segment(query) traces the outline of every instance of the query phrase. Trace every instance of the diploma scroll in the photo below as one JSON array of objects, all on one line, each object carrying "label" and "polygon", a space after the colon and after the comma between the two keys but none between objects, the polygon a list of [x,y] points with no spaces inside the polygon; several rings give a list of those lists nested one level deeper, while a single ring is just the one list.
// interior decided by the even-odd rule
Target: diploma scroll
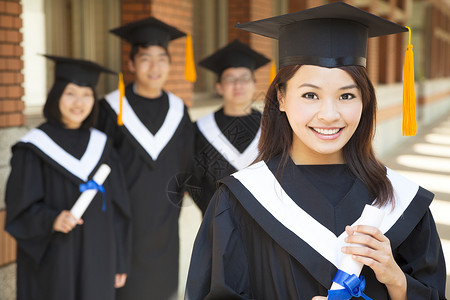
[{"label": "diploma scroll", "polygon": [[[379,228],[381,224],[384,217],[384,212],[376,207],[370,205],[366,205],[362,213],[360,218],[354,224],[361,225],[367,225]],[[339,270],[351,275],[359,276],[362,270],[363,264],[358,262],[354,261],[350,255],[345,254],[342,259],[339,265]],[[335,282],[334,281],[330,289],[331,290],[341,290],[345,288],[343,286]],[[351,246],[359,246],[354,244]],[[359,234],[358,232],[354,234]]]},{"label": "diploma scroll", "polygon": [[[98,191],[94,189],[88,189],[83,192],[79,197],[73,206],[70,211],[71,213],[77,220],[81,218],[87,208],[88,207]],[[97,171],[93,177],[93,179],[98,185],[102,185],[111,172],[111,168],[106,164],[102,164]]]}]

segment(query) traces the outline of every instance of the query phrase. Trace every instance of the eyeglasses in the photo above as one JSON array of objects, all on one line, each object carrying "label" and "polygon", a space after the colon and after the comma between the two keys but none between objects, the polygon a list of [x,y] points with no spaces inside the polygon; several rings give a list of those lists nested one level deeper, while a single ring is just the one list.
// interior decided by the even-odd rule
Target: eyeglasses
[{"label": "eyeglasses", "polygon": [[242,84],[247,84],[253,81],[253,77],[249,76],[237,77],[235,77],[228,76],[221,79],[221,83],[228,85],[239,83]]}]

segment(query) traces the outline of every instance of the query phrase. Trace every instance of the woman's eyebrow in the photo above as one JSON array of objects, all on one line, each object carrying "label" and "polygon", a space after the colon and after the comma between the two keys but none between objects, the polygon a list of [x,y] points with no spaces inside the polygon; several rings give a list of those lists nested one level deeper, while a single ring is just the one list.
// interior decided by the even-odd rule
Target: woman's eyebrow
[{"label": "woman's eyebrow", "polygon": [[358,86],[356,84],[352,84],[352,85],[345,86],[340,88],[339,90],[341,90],[354,89],[354,88],[358,89]]},{"label": "woman's eyebrow", "polygon": [[[322,88],[313,84],[308,83],[304,83],[299,86],[299,88],[304,87],[309,87],[321,90]],[[339,88],[339,90],[356,89],[354,88],[358,89],[358,86],[356,84],[352,84],[347,86],[346,86]]]},{"label": "woman's eyebrow", "polygon": [[299,87],[299,88],[304,87],[311,87],[316,89],[320,89],[318,90],[322,89],[318,86],[308,83],[304,83],[303,85],[302,83]]}]

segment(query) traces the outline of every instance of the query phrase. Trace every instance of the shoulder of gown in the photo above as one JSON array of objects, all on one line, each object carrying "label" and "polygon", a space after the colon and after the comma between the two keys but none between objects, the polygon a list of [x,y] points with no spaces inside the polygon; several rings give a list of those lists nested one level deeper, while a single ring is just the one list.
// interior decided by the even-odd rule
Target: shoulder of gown
[{"label": "shoulder of gown", "polygon": [[203,221],[198,233],[192,255],[186,288],[186,299],[192,300],[199,299],[252,299],[250,280],[248,265],[246,258],[245,248],[231,210],[233,201],[232,196],[226,186],[222,185],[215,193],[207,210]]}]

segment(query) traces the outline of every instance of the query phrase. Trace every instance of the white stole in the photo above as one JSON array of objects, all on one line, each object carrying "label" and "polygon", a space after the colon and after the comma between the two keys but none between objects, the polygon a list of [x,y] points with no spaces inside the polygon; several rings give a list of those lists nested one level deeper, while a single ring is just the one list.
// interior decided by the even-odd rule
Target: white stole
[{"label": "white stole", "polygon": [[211,113],[197,120],[197,124],[199,129],[206,139],[236,170],[241,170],[251,164],[256,158],[258,154],[258,148],[257,148],[261,132],[260,127],[253,140],[243,153],[240,153],[227,139],[220,130],[214,118],[214,113]]},{"label": "white stole", "polygon": [[[156,160],[161,152],[170,141],[178,127],[184,115],[184,103],[180,98],[169,92],[168,91],[169,109],[161,127],[154,136],[140,120],[133,110],[126,97],[123,97],[123,113],[122,117],[124,125],[127,129],[153,160]],[[119,114],[119,91],[117,90],[105,96],[106,101],[110,105],[117,115]]]},{"label": "white stole", "polygon": [[76,158],[67,152],[52,140],[46,133],[39,129],[33,129],[20,139],[20,142],[29,143],[33,144],[48,156],[64,168],[77,177],[86,182],[88,177],[99,162],[103,153],[107,138],[105,134],[93,128],[90,129],[90,136],[87,148],[81,159]]},{"label": "white stole", "polygon": [[[343,255],[340,249],[344,246],[344,238],[348,235],[344,232],[337,237],[334,233],[317,221],[300,207],[289,197],[265,163],[262,161],[251,166],[232,175],[243,184],[246,188],[266,210],[284,226],[308,244],[335,266],[338,267]],[[385,216],[379,229],[385,234],[402,215],[413,199],[418,192],[419,186],[394,171],[387,169],[388,177],[394,187],[395,203],[395,210],[389,205],[382,208],[385,212]],[[352,225],[358,225],[360,221],[358,218]]]}]

